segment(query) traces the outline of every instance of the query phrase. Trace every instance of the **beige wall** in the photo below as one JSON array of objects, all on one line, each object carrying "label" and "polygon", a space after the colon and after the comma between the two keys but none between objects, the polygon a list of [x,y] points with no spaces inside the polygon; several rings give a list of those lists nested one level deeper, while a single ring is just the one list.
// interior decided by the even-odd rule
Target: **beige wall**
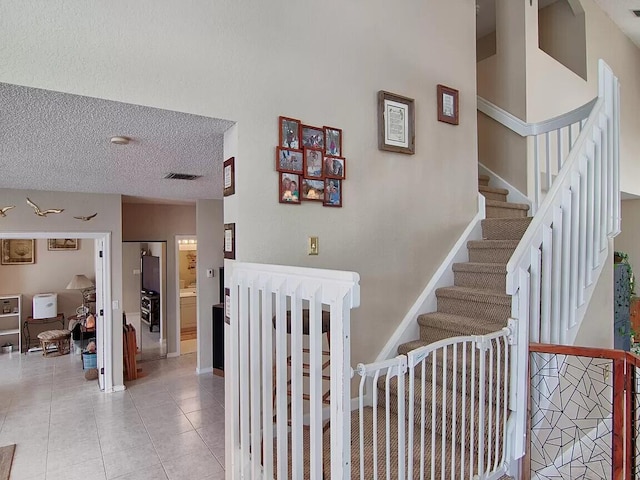
[{"label": "beige wall", "polygon": [[[94,239],[78,240],[78,250],[56,251],[49,251],[46,239],[34,239],[35,263],[27,265],[0,265],[0,292],[3,294],[22,293],[22,311],[23,319],[32,315],[32,301],[33,295],[43,293],[57,293],[58,312],[64,314],[66,318],[75,314],[76,308],[82,304],[82,296],[79,290],[66,290],[66,286],[76,274],[85,274],[90,280],[95,281],[95,243]],[[52,324],[30,326],[30,332],[32,339],[41,331],[53,329]],[[18,339],[16,335],[11,340],[17,347]],[[2,336],[0,344],[7,340]]]},{"label": "beige wall", "polygon": [[[637,279],[640,274],[640,243],[638,240],[640,237],[640,200],[626,200],[621,202],[622,207],[621,212],[622,217],[621,228],[621,232],[615,239],[615,250],[628,253],[629,257],[629,261]],[[640,292],[636,286],[636,294]]]},{"label": "beige wall", "polygon": [[[380,0],[326,0],[322,5],[289,1],[253,2],[246,0],[190,3],[116,0],[107,7],[78,0],[63,0],[54,4],[11,0],[3,2],[0,23],[0,81],[110,99],[238,121],[236,205],[225,211],[225,220],[237,223],[237,253],[240,260],[355,270],[361,274],[362,306],[353,317],[353,362],[374,359],[475,212],[477,191],[475,47],[475,5],[467,0],[410,0],[392,5],[393,24],[389,25],[390,5]],[[289,115],[314,125],[330,125],[344,129],[343,147],[348,162],[343,209],[324,208],[319,204],[296,206],[279,204],[273,156],[278,137],[277,116]],[[377,92],[383,89],[416,99],[416,154],[411,157],[377,150]],[[441,83],[460,90],[460,126],[453,126],[436,121],[436,85]],[[319,235],[321,254],[314,258],[306,256],[307,236]]]},{"label": "beige wall", "polygon": [[166,242],[166,266],[166,316],[167,350],[169,354],[177,351],[176,319],[176,304],[177,286],[174,280],[176,276],[175,245],[175,235],[196,235],[195,206],[144,204],[132,204],[126,203],[122,205],[123,240],[130,241]]},{"label": "beige wall", "polygon": [[[2,232],[59,232],[76,232],[80,238],[82,232],[111,233],[111,292],[112,300],[122,305],[122,257],[121,244],[122,236],[121,199],[120,195],[89,194],[5,189],[0,189],[0,205],[17,205],[0,223]],[[122,343],[121,308],[112,308],[113,322],[113,386],[123,385],[122,365]],[[37,204],[53,208],[65,208],[63,214],[41,217],[34,215],[33,210],[24,202],[27,196]],[[95,212],[99,213],[93,220],[86,222],[75,220],[72,216],[87,215]]]}]

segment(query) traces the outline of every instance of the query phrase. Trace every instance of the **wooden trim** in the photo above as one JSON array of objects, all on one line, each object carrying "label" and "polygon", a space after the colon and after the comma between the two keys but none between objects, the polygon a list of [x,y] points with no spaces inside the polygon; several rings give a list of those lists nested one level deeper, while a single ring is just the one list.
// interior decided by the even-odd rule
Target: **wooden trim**
[{"label": "wooden trim", "polygon": [[[627,353],[623,351],[589,347],[580,347],[564,345],[530,343],[529,348],[530,352],[545,353],[568,355],[589,357],[596,358],[602,358],[614,360],[625,360]],[[638,360],[640,363],[640,358]]]},{"label": "wooden trim", "polygon": [[612,480],[623,480],[625,477],[624,473],[625,461],[624,449],[625,445],[625,410],[625,392],[624,388],[625,384],[625,361],[618,359],[614,361],[613,384],[613,399],[612,403],[613,419],[612,444]]},{"label": "wooden trim", "polygon": [[625,458],[625,472],[626,478],[635,478],[631,476],[634,465],[633,461],[634,457],[633,440],[633,420],[636,415],[632,415],[631,412],[634,412],[634,394],[633,389],[635,372],[635,368],[633,364],[626,362],[625,393],[625,449],[626,453]]}]

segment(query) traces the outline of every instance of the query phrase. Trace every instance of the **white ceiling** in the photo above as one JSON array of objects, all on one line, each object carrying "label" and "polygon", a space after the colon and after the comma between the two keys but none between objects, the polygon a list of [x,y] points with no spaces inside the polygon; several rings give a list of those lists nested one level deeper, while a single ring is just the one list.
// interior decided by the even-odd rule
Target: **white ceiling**
[{"label": "white ceiling", "polygon": [[[152,198],[164,203],[192,202],[198,199],[222,199],[223,133],[234,123],[229,121],[105,100],[0,83],[0,188],[6,188],[124,194],[128,202],[142,201],[136,197]],[[199,179],[192,181],[162,179],[169,172],[204,175]],[[111,144],[109,138],[116,135],[132,137],[131,144],[124,146]],[[174,199],[182,202],[172,202],[167,199]]]},{"label": "white ceiling", "polygon": [[[640,10],[640,0],[594,0],[600,7],[637,46],[640,47],[640,19],[633,14],[631,10]],[[481,38],[495,30],[495,0],[477,0],[477,38]],[[557,0],[538,0],[539,8],[543,8]]]}]

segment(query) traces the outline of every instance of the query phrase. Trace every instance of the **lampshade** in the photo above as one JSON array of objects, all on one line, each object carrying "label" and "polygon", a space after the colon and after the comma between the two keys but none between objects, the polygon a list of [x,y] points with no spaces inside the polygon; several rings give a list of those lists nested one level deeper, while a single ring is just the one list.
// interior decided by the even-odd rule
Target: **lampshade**
[{"label": "lampshade", "polygon": [[72,289],[81,290],[90,288],[94,286],[94,283],[84,275],[75,275],[66,287],[66,289]]}]

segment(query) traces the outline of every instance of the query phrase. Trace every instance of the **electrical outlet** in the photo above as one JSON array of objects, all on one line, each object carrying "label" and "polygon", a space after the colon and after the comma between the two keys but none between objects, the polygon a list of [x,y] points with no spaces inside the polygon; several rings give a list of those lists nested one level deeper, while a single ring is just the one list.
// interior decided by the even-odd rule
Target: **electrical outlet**
[{"label": "electrical outlet", "polygon": [[318,237],[313,236],[315,237],[309,237],[308,242],[308,255],[318,255],[319,253],[319,242]]}]

